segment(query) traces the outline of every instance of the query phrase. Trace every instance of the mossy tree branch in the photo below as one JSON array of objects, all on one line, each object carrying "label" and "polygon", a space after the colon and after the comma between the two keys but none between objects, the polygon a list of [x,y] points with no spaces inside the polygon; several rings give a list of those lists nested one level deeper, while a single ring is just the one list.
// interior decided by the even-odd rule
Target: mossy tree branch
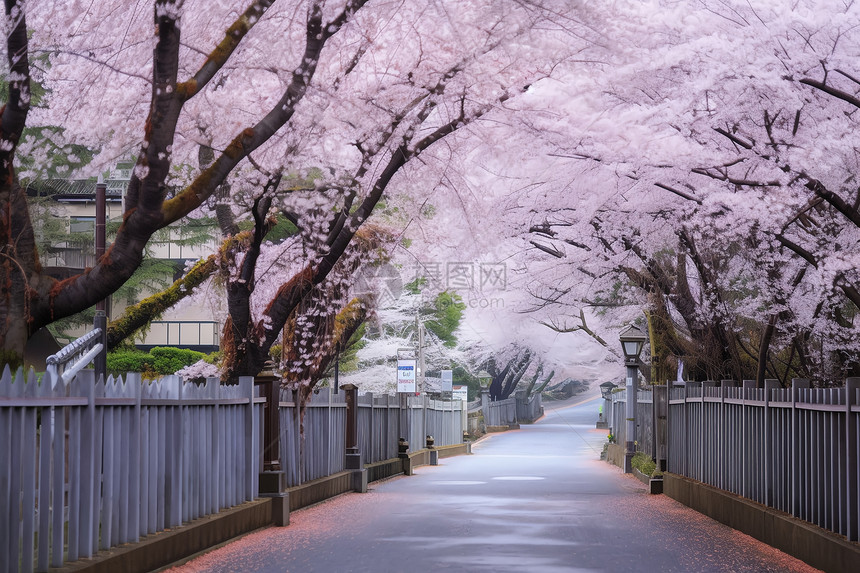
[{"label": "mossy tree branch", "polygon": [[143,329],[177,303],[193,293],[194,289],[211,277],[218,270],[218,261],[221,256],[244,248],[250,239],[251,233],[246,231],[231,237],[223,242],[219,252],[199,261],[182,277],[178,279],[168,288],[126,308],[123,315],[109,323],[107,335],[107,346],[110,351]]}]

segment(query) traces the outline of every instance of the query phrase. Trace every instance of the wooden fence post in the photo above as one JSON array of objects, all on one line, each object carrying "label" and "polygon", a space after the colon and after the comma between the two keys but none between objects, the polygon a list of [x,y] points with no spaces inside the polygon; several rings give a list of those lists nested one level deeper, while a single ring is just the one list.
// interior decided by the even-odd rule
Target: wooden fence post
[{"label": "wooden fence post", "polygon": [[272,370],[265,370],[257,375],[254,380],[255,385],[260,387],[261,394],[266,400],[265,404],[264,425],[263,472],[281,471],[279,437],[280,439],[280,427],[278,411],[279,405],[278,379]]},{"label": "wooden fence post", "polygon": [[352,470],[353,490],[359,493],[367,493],[368,479],[367,472],[362,462],[362,454],[358,446],[358,400],[357,387],[353,384],[346,384],[339,387],[346,391],[346,399],[345,458],[345,470]]}]

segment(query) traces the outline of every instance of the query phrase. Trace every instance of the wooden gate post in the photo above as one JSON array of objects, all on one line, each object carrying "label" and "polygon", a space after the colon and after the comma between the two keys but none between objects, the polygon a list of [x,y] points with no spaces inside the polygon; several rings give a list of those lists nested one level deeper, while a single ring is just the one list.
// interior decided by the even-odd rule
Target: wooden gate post
[{"label": "wooden gate post", "polygon": [[260,386],[261,394],[265,399],[264,431],[263,471],[281,471],[279,440],[280,436],[279,409],[279,393],[278,380],[272,370],[264,370],[255,377],[254,384]]},{"label": "wooden gate post", "polygon": [[339,387],[346,391],[346,410],[345,469],[353,471],[353,490],[360,493],[366,493],[368,482],[367,472],[362,462],[362,455],[358,447],[357,438],[357,420],[358,416],[357,387],[353,384],[347,384]]},{"label": "wooden gate post", "polygon": [[286,491],[286,475],[282,468],[280,460],[280,424],[279,415],[280,379],[270,367],[257,375],[254,379],[254,385],[259,386],[261,397],[265,397],[265,407],[263,421],[263,469],[258,478],[258,488],[260,497],[272,497],[272,521],[275,526],[285,526],[289,524],[289,495]]},{"label": "wooden gate post", "polygon": [[667,467],[667,424],[668,398],[668,389],[669,385],[668,382],[664,385],[658,385],[652,386],[652,405],[653,411],[652,415],[653,431],[652,435],[653,451],[652,455],[660,471],[665,471]]},{"label": "wooden gate post", "polygon": [[[280,457],[279,386],[279,379],[270,368],[259,373],[254,379],[254,384],[260,387],[261,397],[265,398],[265,412],[263,418],[263,470],[259,475],[259,492],[261,496],[279,496],[285,490],[286,478],[281,466]],[[288,523],[288,517],[286,517],[284,524]]]}]

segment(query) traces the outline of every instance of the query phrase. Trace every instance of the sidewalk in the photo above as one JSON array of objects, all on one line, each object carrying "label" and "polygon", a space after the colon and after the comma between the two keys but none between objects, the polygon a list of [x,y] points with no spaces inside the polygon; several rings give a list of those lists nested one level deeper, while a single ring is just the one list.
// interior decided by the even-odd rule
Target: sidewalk
[{"label": "sidewalk", "polygon": [[395,478],[372,485],[368,494],[347,494],[291,515],[290,527],[261,530],[176,568],[174,572],[256,571],[261,572],[418,572],[430,571],[605,572],[624,571],[729,572],[805,572],[816,571],[803,563],[662,496],[650,496],[640,482],[598,459],[607,432],[594,429],[598,402],[573,398],[579,405],[563,407],[558,402],[545,405],[546,414],[537,424],[514,431],[491,435],[473,446],[474,455],[441,460],[439,466],[419,467],[415,476]]}]

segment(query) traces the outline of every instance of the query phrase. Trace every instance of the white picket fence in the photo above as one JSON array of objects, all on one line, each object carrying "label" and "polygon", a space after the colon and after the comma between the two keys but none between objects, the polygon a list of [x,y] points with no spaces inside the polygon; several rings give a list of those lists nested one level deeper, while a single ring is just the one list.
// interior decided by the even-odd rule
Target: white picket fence
[{"label": "white picket fence", "polygon": [[263,400],[254,398],[253,378],[244,377],[238,386],[222,386],[215,378],[200,386],[171,376],[150,383],[133,374],[96,383],[92,371],[83,370],[67,384],[50,369],[39,382],[33,373],[12,375],[7,366],[0,381],[0,571],[45,571],[119,544],[136,541],[145,536],[257,497],[257,477],[261,468],[259,420]]}]

